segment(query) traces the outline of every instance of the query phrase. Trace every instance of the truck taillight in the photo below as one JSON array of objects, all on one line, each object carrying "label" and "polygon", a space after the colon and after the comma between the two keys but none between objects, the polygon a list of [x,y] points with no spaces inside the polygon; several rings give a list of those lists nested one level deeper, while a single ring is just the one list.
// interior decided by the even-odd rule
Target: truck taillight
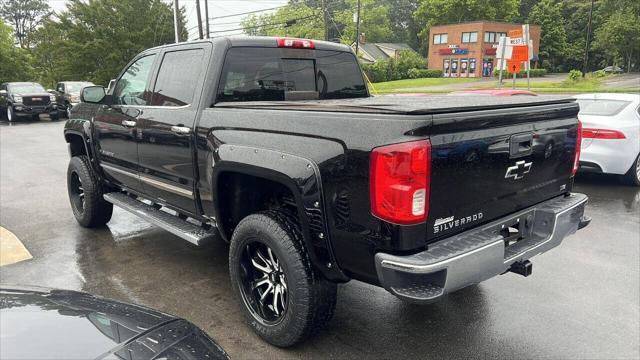
[{"label": "truck taillight", "polygon": [[292,48],[311,49],[315,49],[315,45],[313,41],[305,39],[282,38],[278,38],[277,41],[277,46],[283,48]]},{"label": "truck taillight", "polygon": [[579,167],[579,161],[581,149],[581,142],[583,134],[582,123],[578,120],[576,136],[576,141],[574,159],[572,171],[572,176],[575,176]]},{"label": "truck taillight", "polygon": [[431,144],[429,140],[415,141],[395,144],[379,147],[372,150],[370,164],[370,193],[371,209],[374,216],[392,223],[405,225],[423,222],[427,219],[429,201],[431,169]]},{"label": "truck taillight", "polygon": [[582,134],[582,138],[605,139],[624,139],[627,137],[621,131],[605,129],[587,128],[583,128],[581,132]]}]

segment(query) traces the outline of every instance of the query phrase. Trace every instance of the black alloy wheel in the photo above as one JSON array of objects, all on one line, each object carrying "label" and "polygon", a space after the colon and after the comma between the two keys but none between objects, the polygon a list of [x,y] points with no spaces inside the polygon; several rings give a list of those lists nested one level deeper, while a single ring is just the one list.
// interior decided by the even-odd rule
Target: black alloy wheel
[{"label": "black alloy wheel", "polygon": [[68,190],[70,201],[73,207],[74,211],[81,215],[84,213],[85,205],[85,195],[79,175],[76,171],[72,171],[69,179]]},{"label": "black alloy wheel", "polygon": [[240,287],[243,300],[252,313],[260,319],[264,324],[271,325],[278,323],[287,311],[288,301],[287,278],[283,268],[273,250],[267,245],[257,240],[246,245],[240,260]]},{"label": "black alloy wheel", "polygon": [[250,327],[264,340],[275,346],[288,347],[318,332],[330,321],[335,309],[337,288],[335,283],[329,282],[312,266],[296,216],[282,211],[270,210],[246,216],[234,229],[229,251],[229,268],[232,288]]}]

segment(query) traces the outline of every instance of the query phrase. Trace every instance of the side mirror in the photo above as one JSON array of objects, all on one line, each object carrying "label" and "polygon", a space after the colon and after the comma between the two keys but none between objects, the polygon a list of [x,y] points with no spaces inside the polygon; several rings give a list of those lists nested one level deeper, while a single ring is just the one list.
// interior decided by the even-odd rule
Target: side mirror
[{"label": "side mirror", "polygon": [[7,96],[7,91],[5,90],[0,90],[0,96],[4,97]]},{"label": "side mirror", "polygon": [[53,89],[46,89],[47,92],[51,93],[55,93],[56,91]]},{"label": "side mirror", "polygon": [[81,102],[100,104],[105,98],[106,94],[104,87],[100,86],[87,86],[82,89],[80,98]]}]

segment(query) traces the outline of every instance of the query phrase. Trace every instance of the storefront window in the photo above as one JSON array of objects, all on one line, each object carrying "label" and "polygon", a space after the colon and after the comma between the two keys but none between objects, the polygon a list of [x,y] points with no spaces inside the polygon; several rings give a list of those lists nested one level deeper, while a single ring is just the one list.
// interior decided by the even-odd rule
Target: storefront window
[{"label": "storefront window", "polygon": [[492,76],[493,70],[493,59],[491,58],[485,58],[483,59],[482,76],[484,77],[488,77]]},{"label": "storefront window", "polygon": [[436,44],[446,44],[448,41],[448,34],[444,33],[445,34],[435,34],[433,38],[433,43]]},{"label": "storefront window", "polygon": [[450,60],[448,59],[444,59],[443,62],[443,73],[444,77],[449,77],[450,75]]},{"label": "storefront window", "polygon": [[456,59],[452,59],[451,62],[451,77],[458,77],[458,60]]},{"label": "storefront window", "polygon": [[463,32],[462,35],[461,42],[464,43],[470,43],[477,42],[477,37],[478,33],[476,32]]},{"label": "storefront window", "polygon": [[467,77],[468,75],[468,59],[461,59],[460,62],[460,77]]},{"label": "storefront window", "polygon": [[476,59],[474,58],[470,59],[469,60],[469,70],[468,70],[470,78],[471,77],[475,77],[476,75]]}]

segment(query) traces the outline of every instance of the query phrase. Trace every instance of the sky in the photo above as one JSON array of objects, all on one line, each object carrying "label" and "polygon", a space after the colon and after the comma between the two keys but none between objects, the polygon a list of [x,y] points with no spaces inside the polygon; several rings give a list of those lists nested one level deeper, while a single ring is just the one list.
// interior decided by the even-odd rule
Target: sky
[{"label": "sky", "polygon": [[[219,33],[214,33],[215,31],[230,30],[240,28],[240,22],[246,15],[240,16],[225,17],[230,15],[273,8],[286,4],[288,0],[207,0],[209,8],[209,18],[224,16],[225,18],[211,20],[210,25],[210,30],[213,36],[217,34],[223,35],[239,34],[243,32],[237,30]],[[196,0],[179,0],[179,7],[185,7],[187,20],[187,29],[189,29],[189,39],[192,40],[198,37],[196,7]],[[61,11],[65,9],[67,0],[47,0],[52,9],[56,11]],[[204,0],[200,0],[203,23],[204,23]],[[268,13],[275,10],[258,13],[261,14]],[[169,3],[173,0],[162,0]]]}]

